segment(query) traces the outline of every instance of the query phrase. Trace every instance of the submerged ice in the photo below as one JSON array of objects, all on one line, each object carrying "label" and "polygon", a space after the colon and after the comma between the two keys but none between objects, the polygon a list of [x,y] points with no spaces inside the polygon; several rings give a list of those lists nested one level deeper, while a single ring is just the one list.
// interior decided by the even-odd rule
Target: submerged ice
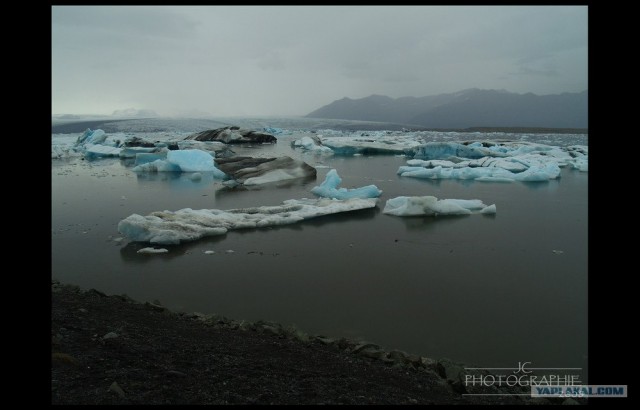
[{"label": "submerged ice", "polygon": [[155,244],[177,244],[181,242],[197,240],[203,237],[225,234],[228,230],[250,228],[255,228],[290,224],[317,217],[337,213],[354,211],[376,207],[377,199],[362,199],[356,198],[344,200],[322,199],[285,200],[282,205],[225,210],[211,209],[194,210],[187,208],[176,211],[158,211],[146,216],[134,214],[120,221],[118,225],[118,231],[133,241],[149,242]]},{"label": "submerged ice", "polygon": [[382,213],[398,216],[427,216],[450,215],[466,215],[474,213],[493,214],[497,213],[495,204],[488,206],[478,199],[469,200],[457,199],[445,199],[439,200],[433,196],[417,196],[413,197],[403,196],[388,199]]}]

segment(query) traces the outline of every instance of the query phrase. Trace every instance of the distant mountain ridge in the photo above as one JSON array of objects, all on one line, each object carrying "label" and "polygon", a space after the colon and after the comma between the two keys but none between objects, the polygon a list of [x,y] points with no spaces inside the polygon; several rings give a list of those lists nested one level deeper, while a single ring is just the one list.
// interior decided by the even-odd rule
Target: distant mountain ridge
[{"label": "distant mountain ridge", "polygon": [[588,128],[588,91],[547,95],[538,95],[531,93],[522,94],[512,93],[505,90],[485,90],[474,88],[453,93],[419,97],[401,97],[395,99],[387,96],[375,95],[359,99],[344,98],[333,102],[310,113],[305,117],[316,118],[388,122],[432,128],[508,127],[584,128]]}]

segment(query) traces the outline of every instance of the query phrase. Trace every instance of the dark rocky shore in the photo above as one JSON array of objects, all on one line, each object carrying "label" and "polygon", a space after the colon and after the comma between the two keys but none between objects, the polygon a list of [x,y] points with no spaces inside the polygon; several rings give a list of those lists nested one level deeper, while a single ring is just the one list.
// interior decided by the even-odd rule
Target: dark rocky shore
[{"label": "dark rocky shore", "polygon": [[174,313],[156,303],[139,303],[125,296],[108,296],[96,290],[84,290],[52,280],[52,404],[562,404],[561,399],[533,399],[528,396],[503,395],[493,396],[468,396],[459,379],[461,365],[447,360],[437,361],[396,351],[387,352],[372,344],[305,334],[299,330],[265,322],[240,322],[214,315]]}]

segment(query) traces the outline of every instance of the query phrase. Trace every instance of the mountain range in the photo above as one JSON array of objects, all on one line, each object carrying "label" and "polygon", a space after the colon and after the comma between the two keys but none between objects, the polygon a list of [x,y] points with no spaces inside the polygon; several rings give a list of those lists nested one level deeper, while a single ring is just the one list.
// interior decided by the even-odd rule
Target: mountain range
[{"label": "mountain range", "polygon": [[476,127],[534,127],[557,128],[588,128],[588,91],[547,95],[538,95],[531,93],[521,94],[509,92],[505,90],[486,90],[474,88],[452,93],[420,97],[407,97],[393,98],[381,95],[373,95],[359,99],[342,98],[309,113],[306,117],[317,118],[387,122],[436,129],[456,129]]}]

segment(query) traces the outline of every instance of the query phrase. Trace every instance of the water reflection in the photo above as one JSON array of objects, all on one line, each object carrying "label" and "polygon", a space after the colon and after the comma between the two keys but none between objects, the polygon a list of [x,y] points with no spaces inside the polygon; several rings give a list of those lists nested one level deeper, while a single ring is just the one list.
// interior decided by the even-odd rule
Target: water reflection
[{"label": "water reflection", "polygon": [[215,197],[219,198],[240,193],[261,191],[275,188],[284,189],[296,189],[313,183],[317,180],[317,176],[310,176],[306,177],[256,185],[251,185],[247,186],[243,185],[239,185],[235,187],[223,186],[215,190]]},{"label": "water reflection", "polygon": [[560,178],[557,179],[544,181],[522,181],[521,184],[531,190],[545,190],[551,192],[553,192],[557,190],[559,184]]},{"label": "water reflection", "polygon": [[435,226],[436,224],[441,226],[452,225],[456,224],[470,217],[475,217],[475,215],[449,215],[447,216],[411,216],[405,217],[387,216],[399,219],[403,222],[407,231],[418,230],[424,230]]},{"label": "water reflection", "polygon": [[171,189],[200,189],[208,186],[215,182],[221,182],[221,179],[215,178],[212,172],[200,172],[196,173],[188,172],[159,172],[155,173],[151,172],[146,172],[144,173],[136,173],[138,183],[141,185],[155,184],[161,182],[168,184]]}]

